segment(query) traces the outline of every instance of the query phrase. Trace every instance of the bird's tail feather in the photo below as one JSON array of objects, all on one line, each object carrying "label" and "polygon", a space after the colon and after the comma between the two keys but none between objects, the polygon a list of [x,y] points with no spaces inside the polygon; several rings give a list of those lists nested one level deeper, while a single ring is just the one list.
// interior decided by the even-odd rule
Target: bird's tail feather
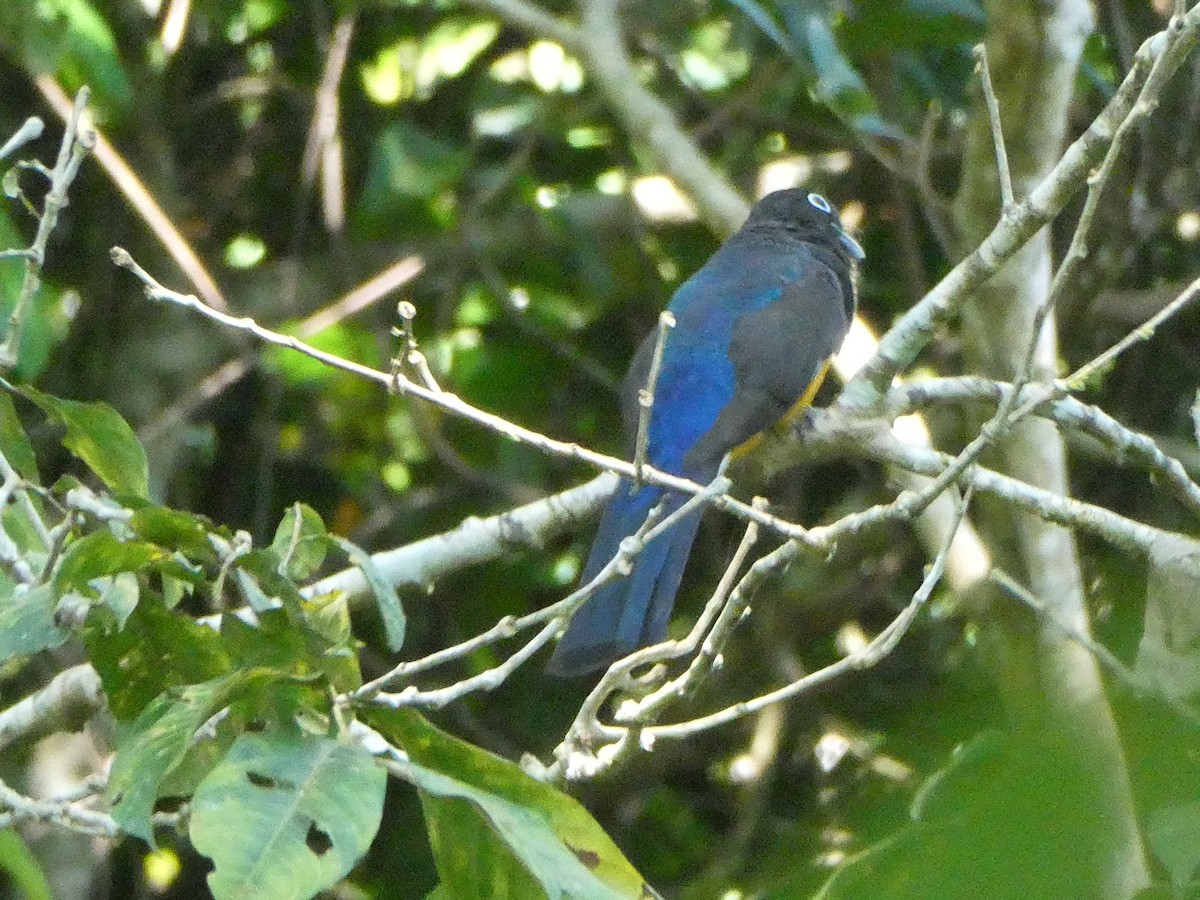
[{"label": "bird's tail feather", "polygon": [[[690,548],[695,538],[702,512],[699,508],[645,546],[633,562],[631,575],[604,584],[576,611],[552,656],[547,670],[554,675],[571,676],[598,670],[642,646],[665,639],[668,620]],[[646,486],[633,492],[623,480],[602,518],[581,582],[587,584],[615,557],[624,538],[635,533],[664,493],[660,488]],[[668,494],[663,516],[669,515],[686,500],[680,495]]]}]

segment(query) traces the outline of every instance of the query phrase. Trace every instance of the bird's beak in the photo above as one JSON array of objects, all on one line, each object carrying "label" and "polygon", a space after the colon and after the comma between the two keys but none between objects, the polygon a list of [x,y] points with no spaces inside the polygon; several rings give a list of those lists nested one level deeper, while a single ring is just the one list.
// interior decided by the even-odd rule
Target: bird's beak
[{"label": "bird's beak", "polygon": [[840,241],[850,256],[857,261],[863,261],[865,258],[865,253],[861,245],[851,236],[840,227],[835,225],[835,230]]}]

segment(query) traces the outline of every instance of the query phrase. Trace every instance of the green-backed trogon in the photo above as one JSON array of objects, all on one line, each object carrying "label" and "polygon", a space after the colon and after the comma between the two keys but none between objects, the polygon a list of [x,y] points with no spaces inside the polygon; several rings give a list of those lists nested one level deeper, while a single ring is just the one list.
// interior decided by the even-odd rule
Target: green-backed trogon
[{"label": "green-backed trogon", "polygon": [[[823,197],[796,188],[769,193],[755,205],[744,225],[676,292],[668,305],[676,320],[666,339],[648,425],[647,462],[661,470],[705,484],[717,476],[727,456],[811,401],[850,326],[855,309],[854,264],[864,258],[861,246],[843,231],[835,211]],[[646,545],[634,560],[630,574],[603,585],[577,609],[554,652],[547,670],[564,677],[600,669],[641,647],[664,639],[673,602],[703,513],[699,508]],[[684,495],[622,479],[602,518],[580,581],[585,584],[616,556],[622,539],[635,533],[665,494],[664,517],[687,500]],[[632,454],[639,418],[638,392],[646,387],[658,332],[647,337],[635,355],[622,387],[622,412]]]}]

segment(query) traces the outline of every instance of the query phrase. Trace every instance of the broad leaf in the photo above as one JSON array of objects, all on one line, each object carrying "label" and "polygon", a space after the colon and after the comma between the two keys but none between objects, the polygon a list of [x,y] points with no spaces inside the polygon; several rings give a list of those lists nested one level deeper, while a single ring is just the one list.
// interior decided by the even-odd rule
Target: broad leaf
[{"label": "broad leaf", "polygon": [[244,687],[252,677],[262,678],[262,674],[250,670],[170,691],[156,698],[138,718],[123,739],[114,760],[106,793],[113,805],[113,818],[128,832],[153,844],[151,819],[160,784],[184,759],[200,726],[228,704],[236,692]]},{"label": "broad leaf", "polygon": [[645,882],[603,830],[576,800],[528,776],[516,765],[438,730],[420,715],[410,710],[371,710],[371,722],[409,755],[403,776],[420,788],[440,877],[450,896],[531,896],[529,886],[535,884],[548,898],[621,898],[653,896]]},{"label": "broad leaf", "polygon": [[95,578],[127,572],[135,573],[145,568],[195,583],[201,581],[201,572],[188,566],[180,557],[154,544],[138,541],[121,541],[107,530],[94,532],[72,543],[65,552],[53,578],[54,590],[60,595],[72,590],[92,593],[89,584]]},{"label": "broad leaf", "polygon": [[23,585],[20,590],[10,590],[0,598],[0,664],[19,656],[27,656],[40,651],[61,645],[69,636],[69,632],[58,627],[54,620],[55,596],[47,584],[26,589]]},{"label": "broad leaf", "polygon": [[195,794],[189,832],[195,848],[212,859],[215,867],[207,880],[215,898],[247,900],[302,900],[330,887],[346,875],[368,848],[381,822],[386,774],[360,746],[293,731],[274,730],[240,735],[224,760],[202,781]]},{"label": "broad leaf", "polygon": [[305,579],[314,573],[324,561],[327,545],[327,536],[324,524],[318,514],[309,506],[296,502],[290,507],[277,528],[271,548],[279,556],[281,568],[280,574],[297,581]]},{"label": "broad leaf", "polygon": [[100,402],[84,402],[54,397],[27,386],[17,388],[20,393],[39,406],[47,415],[68,428],[62,444],[85,464],[114,492],[144,498],[148,495],[148,464],[144,450],[130,426],[110,405]]},{"label": "broad leaf", "polygon": [[11,397],[8,393],[0,391],[0,450],[15,470],[26,480],[36,483],[40,481],[33,449],[21,424]]},{"label": "broad leaf", "polygon": [[210,532],[216,529],[204,518],[191,513],[158,506],[145,506],[134,511],[128,524],[137,536],[148,542],[185,553],[191,558],[206,561],[216,561],[216,553],[209,538]]},{"label": "broad leaf", "polygon": [[212,630],[166,608],[159,599],[150,594],[142,597],[122,629],[111,622],[96,624],[90,619],[85,633],[89,658],[101,676],[110,710],[120,722],[134,721],[152,701],[166,690],[213,680],[230,672],[230,661],[220,636]]}]

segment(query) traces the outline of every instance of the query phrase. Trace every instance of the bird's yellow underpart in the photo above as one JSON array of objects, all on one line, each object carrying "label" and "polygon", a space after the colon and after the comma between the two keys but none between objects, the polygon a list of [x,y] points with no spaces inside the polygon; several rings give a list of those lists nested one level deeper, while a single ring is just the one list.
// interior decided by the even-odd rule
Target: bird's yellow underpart
[{"label": "bird's yellow underpart", "polygon": [[[811,404],[823,382],[828,372],[832,360],[827,360],[822,366],[803,395],[771,430],[777,431],[795,421]],[[736,460],[753,451],[762,440],[767,431],[763,431],[756,434],[730,452],[730,460]]]}]

